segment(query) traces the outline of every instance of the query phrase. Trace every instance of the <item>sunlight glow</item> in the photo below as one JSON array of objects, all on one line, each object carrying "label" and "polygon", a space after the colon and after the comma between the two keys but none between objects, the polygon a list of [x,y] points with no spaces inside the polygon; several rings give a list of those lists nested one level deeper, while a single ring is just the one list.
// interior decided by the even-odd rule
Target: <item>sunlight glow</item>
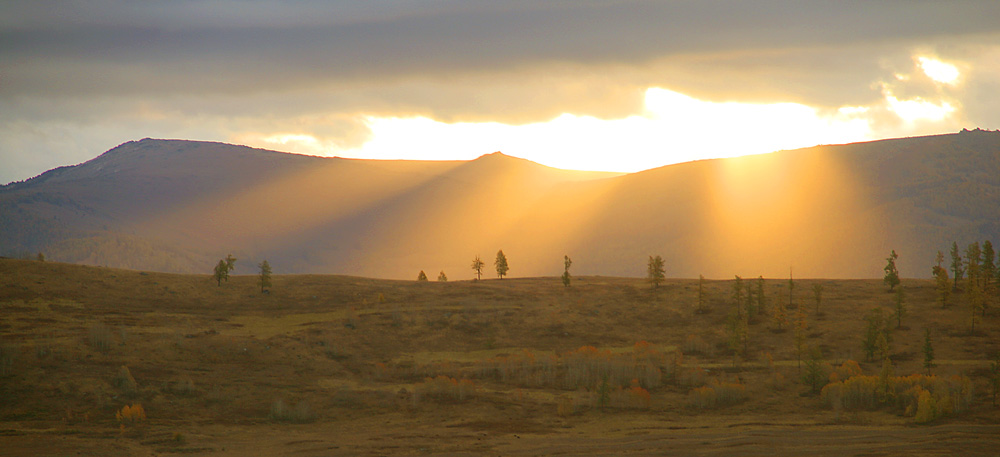
[{"label": "sunlight glow", "polygon": [[704,101],[662,88],[651,88],[646,91],[644,113],[620,119],[604,120],[589,116],[563,114],[547,122],[518,125],[495,123],[445,123],[424,117],[367,117],[366,124],[371,131],[371,140],[356,149],[337,151],[337,155],[348,157],[382,159],[468,160],[493,151],[526,158],[550,166],[569,169],[631,172],[687,161],[765,153],[826,143],[838,143],[865,140],[870,131],[864,108],[852,107],[826,112],[796,103],[759,104]]},{"label": "sunlight glow", "polygon": [[956,66],[933,58],[921,56],[916,58],[921,69],[928,77],[937,82],[950,85],[956,85],[960,76],[960,72]]},{"label": "sunlight glow", "polygon": [[912,99],[904,100],[900,100],[890,93],[886,93],[886,99],[890,110],[897,114],[903,120],[909,122],[921,120],[940,121],[946,118],[950,114],[956,110],[948,101],[941,101],[939,105],[923,99],[919,97]]}]

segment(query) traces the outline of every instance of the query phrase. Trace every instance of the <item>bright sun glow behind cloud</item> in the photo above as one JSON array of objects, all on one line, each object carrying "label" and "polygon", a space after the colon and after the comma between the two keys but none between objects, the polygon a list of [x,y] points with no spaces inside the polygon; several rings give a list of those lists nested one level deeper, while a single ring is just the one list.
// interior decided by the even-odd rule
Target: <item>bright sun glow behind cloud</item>
[{"label": "bright sun glow behind cloud", "polygon": [[905,97],[897,96],[919,79],[913,74],[896,73],[894,80],[881,82],[881,98],[866,106],[844,106],[837,109],[820,109],[797,103],[773,103],[717,102],[702,100],[669,89],[653,87],[646,89],[643,112],[624,118],[606,119],[566,113],[545,122],[517,125],[494,122],[469,122],[447,123],[426,117],[367,116],[362,119],[369,132],[367,141],[357,146],[345,147],[337,142],[308,132],[245,133],[234,139],[242,143],[316,155],[374,159],[469,160],[496,150],[557,168],[631,172],[687,161],[748,155],[827,144],[836,144],[870,140],[891,135],[900,136],[916,133],[936,133],[955,127],[961,104],[947,95],[948,89],[959,84],[962,75],[958,66],[916,53],[913,57],[914,68],[933,82],[937,92]]},{"label": "bright sun glow behind cloud", "polygon": [[517,125],[494,123],[445,123],[426,118],[368,117],[366,122],[371,131],[371,140],[358,148],[337,152],[340,156],[382,159],[418,158],[431,160],[468,159],[490,152],[499,151],[559,168],[632,172],[669,164],[701,159],[763,153],[824,143],[846,142],[864,140],[869,132],[864,108],[847,108],[827,114],[804,105],[789,103],[770,104],[720,103],[699,100],[667,89],[651,88],[645,94],[645,113],[621,119],[605,120],[587,116],[564,114],[548,122]]},{"label": "bright sun glow behind cloud", "polygon": [[956,66],[930,57],[921,56],[917,58],[918,64],[923,72],[930,78],[936,82],[951,85],[957,84],[960,76],[960,71]]}]

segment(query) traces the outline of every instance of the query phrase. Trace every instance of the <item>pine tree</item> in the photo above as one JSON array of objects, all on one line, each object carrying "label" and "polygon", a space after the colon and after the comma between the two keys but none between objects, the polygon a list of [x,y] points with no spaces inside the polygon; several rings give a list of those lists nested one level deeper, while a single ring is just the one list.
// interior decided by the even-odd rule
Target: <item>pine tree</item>
[{"label": "pine tree", "polygon": [[971,327],[970,334],[975,334],[975,326],[978,320],[980,311],[985,314],[984,299],[985,298],[981,288],[976,280],[971,277],[968,278],[967,285],[968,289],[966,293],[966,298],[970,313],[971,323]]},{"label": "pine tree", "polygon": [[495,262],[495,266],[498,276],[501,280],[506,275],[509,269],[507,259],[502,250],[499,250],[497,254]]},{"label": "pine tree", "polygon": [[[883,350],[882,345],[888,345],[889,341],[889,336],[885,318],[882,309],[877,307],[872,309],[865,317],[867,324],[862,340],[863,348],[866,356],[866,360],[871,361],[876,360],[876,355],[880,355]],[[886,348],[883,352],[887,352]]]},{"label": "pine tree", "polygon": [[980,246],[978,242],[973,242],[966,249],[966,259],[965,261],[967,279],[971,282],[975,282],[981,286],[983,282],[981,276],[982,255]]},{"label": "pine tree", "polygon": [[269,264],[265,258],[258,266],[259,268],[259,283],[261,287],[261,293],[264,293],[267,288],[271,286],[271,280],[272,270]]},{"label": "pine tree", "polygon": [[984,288],[985,290],[989,291],[997,273],[996,254],[990,240],[983,241],[982,250],[982,272],[985,283]]},{"label": "pine tree", "polygon": [[939,258],[938,265],[932,268],[935,281],[937,296],[937,301],[942,308],[946,308],[948,305],[947,301],[952,288],[948,275],[948,270],[940,266],[942,254],[941,253],[939,250],[938,255]]},{"label": "pine tree", "polygon": [[822,360],[822,354],[819,348],[813,347],[809,358],[805,363],[806,367],[805,372],[802,376],[803,383],[810,387],[810,393],[815,394],[819,393],[828,380],[829,375],[827,373]]},{"label": "pine tree", "polygon": [[889,285],[891,292],[900,282],[899,274],[895,262],[898,257],[894,250],[892,250],[890,255],[887,259],[887,264],[884,268],[885,274],[884,279],[884,283]]},{"label": "pine tree", "polygon": [[570,287],[571,283],[571,276],[569,272],[569,269],[572,264],[572,260],[567,256],[569,255],[564,255],[564,272],[562,276],[562,282],[565,287]]},{"label": "pine tree", "polygon": [[927,374],[929,377],[932,373],[931,370],[936,366],[933,362],[935,358],[934,355],[934,351],[931,337],[931,333],[929,328],[925,328],[925,334],[923,350],[924,358],[923,366],[927,369]]},{"label": "pine tree", "polygon": [[957,242],[953,242],[952,248],[950,252],[952,261],[950,266],[953,273],[953,280],[952,291],[958,291],[958,283],[962,280],[964,272],[964,264],[959,253]]},{"label": "pine tree", "polygon": [[647,272],[647,277],[654,289],[658,288],[659,283],[663,281],[665,277],[664,262],[661,256],[658,255],[654,257],[652,256],[649,257]]},{"label": "pine tree", "polygon": [[444,271],[442,270],[439,274],[437,281],[441,282],[445,282],[449,280],[448,279]]},{"label": "pine tree", "polygon": [[472,263],[472,267],[471,268],[475,271],[477,276],[476,279],[481,280],[482,271],[485,265],[478,255],[477,255]]},{"label": "pine tree", "polygon": [[418,275],[417,280],[418,281],[428,281],[428,277],[427,276],[423,270],[421,270]]},{"label": "pine tree", "polygon": [[224,280],[228,282],[228,273],[229,271],[226,260],[222,259],[215,267],[214,269],[213,278],[217,281],[217,285],[221,287],[221,282]]}]

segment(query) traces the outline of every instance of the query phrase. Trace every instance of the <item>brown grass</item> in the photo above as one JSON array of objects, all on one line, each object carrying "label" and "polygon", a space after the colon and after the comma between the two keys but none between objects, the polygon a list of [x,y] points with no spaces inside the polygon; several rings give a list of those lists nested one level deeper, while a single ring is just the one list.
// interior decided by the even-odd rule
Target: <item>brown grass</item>
[{"label": "brown grass", "polygon": [[[813,443],[795,453],[852,453],[854,435],[871,437],[870,446],[891,454],[913,449],[979,452],[1000,447],[1000,413],[989,404],[988,362],[999,348],[1000,319],[992,310],[969,337],[965,306],[936,307],[933,281],[907,279],[908,329],[893,331],[891,354],[900,398],[890,407],[855,408],[804,395],[809,388],[798,382],[794,332],[773,332],[773,319],[763,318],[750,325],[749,354],[735,360],[727,349],[724,327],[732,281],[706,281],[708,312],[697,313],[697,280],[666,280],[654,296],[643,279],[577,276],[569,289],[557,277],[420,283],[337,276],[275,276],[270,295],[260,294],[253,276],[236,276],[218,288],[207,275],[173,275],[0,259],[0,429],[11,455],[59,455],[70,449],[105,455],[181,452],[197,455],[294,454],[298,455],[407,454],[606,454],[620,448],[638,454],[657,455],[666,441],[679,452],[711,449],[733,455],[760,451],[765,443]],[[796,280],[796,290],[810,290],[812,282],[824,284],[823,319],[810,318],[806,345],[820,348],[836,383],[857,375],[879,377],[880,363],[843,364],[864,357],[860,341],[869,308],[893,304],[880,280],[818,281]],[[147,416],[142,435],[121,437],[115,417],[126,404],[141,404]],[[933,382],[906,376],[923,372],[923,328],[932,329],[937,366]],[[786,279],[766,281],[770,304],[787,296]],[[946,406],[949,413],[929,422],[931,434],[910,428]],[[107,345],[93,343],[92,328],[107,328]],[[967,395],[956,375],[968,377],[972,394]],[[607,405],[598,393],[607,379]],[[744,432],[763,438],[744,443]]]}]

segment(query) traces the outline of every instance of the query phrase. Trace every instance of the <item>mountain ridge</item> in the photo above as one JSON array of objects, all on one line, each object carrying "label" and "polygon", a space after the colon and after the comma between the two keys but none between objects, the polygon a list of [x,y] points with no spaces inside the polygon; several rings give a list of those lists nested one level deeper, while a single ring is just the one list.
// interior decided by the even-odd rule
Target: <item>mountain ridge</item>
[{"label": "mountain ridge", "polygon": [[890,248],[900,252],[903,275],[925,276],[936,250],[945,250],[952,244],[1000,238],[1000,224],[994,219],[1000,200],[1000,132],[978,131],[826,146],[726,159],[703,160],[626,174],[560,170],[497,152],[467,161],[385,161],[316,157],[210,142],[146,139],[124,143],[81,165],[56,168],[29,180],[0,188],[0,255],[22,255],[40,251],[55,260],[170,272],[204,272],[230,251],[247,262],[238,262],[241,273],[252,273],[254,264],[266,257],[278,272],[331,273],[406,279],[422,271],[445,270],[451,278],[463,278],[475,254],[488,263],[499,248],[507,252],[513,275],[559,275],[564,254],[574,258],[574,273],[643,276],[646,256],[662,254],[668,261],[668,276],[786,275],[790,265],[807,276],[876,277]]}]

